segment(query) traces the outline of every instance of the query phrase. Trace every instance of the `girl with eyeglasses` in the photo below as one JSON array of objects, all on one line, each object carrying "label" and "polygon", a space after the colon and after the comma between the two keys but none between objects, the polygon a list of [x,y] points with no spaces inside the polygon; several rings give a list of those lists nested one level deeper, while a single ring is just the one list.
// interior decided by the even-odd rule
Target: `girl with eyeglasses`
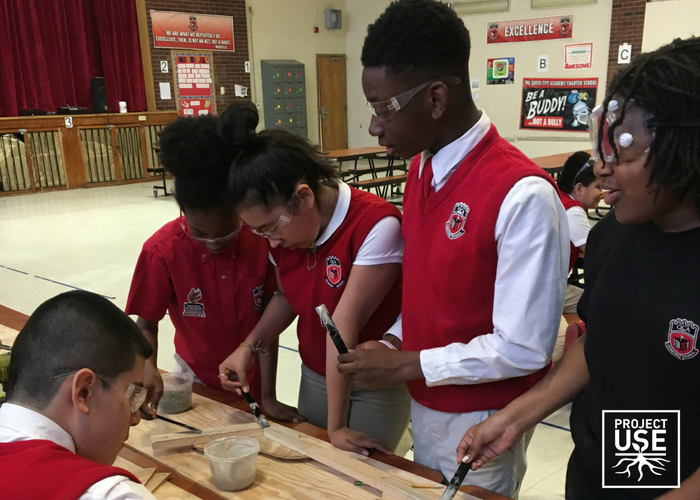
[{"label": "girl with eyeglasses", "polygon": [[700,199],[700,37],[674,41],[654,51],[638,55],[629,66],[613,77],[602,105],[593,110],[589,122],[593,153],[597,160],[594,169],[607,193],[604,201],[615,208],[590,231],[586,247],[585,269],[586,287],[577,310],[587,326],[587,333],[576,341],[542,382],[482,423],[469,429],[458,447],[456,460],[466,459],[476,470],[507,449],[516,437],[571,401],[571,433],[575,446],[567,467],[566,500],[632,500],[657,498],[667,500],[698,498],[700,487],[700,406],[696,384],[700,369]]},{"label": "girl with eyeglasses", "polygon": [[[240,345],[254,328],[276,287],[275,277],[269,262],[265,242],[242,227],[237,212],[224,203],[229,166],[240,150],[219,135],[219,120],[212,116],[202,116],[195,118],[179,118],[164,128],[160,135],[160,162],[175,178],[175,198],[180,208],[180,216],[165,225],[146,241],[136,266],[126,307],[126,313],[138,316],[137,323],[157,353],[146,361],[145,386],[149,391],[149,398],[141,410],[145,418],[153,418],[163,391],[163,383],[157,367],[158,325],[167,312],[175,328],[175,371],[189,372],[206,385],[220,389],[218,366],[230,352]],[[249,374],[254,395],[268,415],[276,419],[290,421],[303,419],[295,409],[276,401],[274,367],[276,363],[277,344],[273,344],[259,366],[251,367]]]},{"label": "girl with eyeglasses", "polygon": [[260,321],[243,344],[220,365],[224,389],[248,391],[246,373],[255,359],[254,354],[271,343],[298,317],[299,352],[303,363],[298,406],[300,412],[313,424],[327,429],[332,444],[342,449],[367,454],[372,447],[390,454],[396,446],[407,425],[409,413],[409,396],[405,383],[378,391],[352,390],[349,377],[342,376],[337,369],[338,352],[315,311],[315,306],[326,305],[348,349],[367,341],[385,342],[383,335],[393,323],[401,308],[401,266],[403,251],[400,212],[391,204],[375,195],[352,188],[338,180],[336,170],[316,153],[306,140],[281,130],[266,130],[257,135],[258,113],[251,103],[241,103],[229,108],[222,116],[222,125],[233,142],[242,148],[231,167],[229,179],[229,198],[241,218],[267,247],[278,278],[277,290]]},{"label": "girl with eyeglasses", "polygon": [[[569,273],[572,269],[578,258],[584,255],[586,243],[591,227],[588,217],[587,210],[595,209],[598,205],[602,191],[600,187],[600,181],[593,170],[595,162],[591,159],[591,155],[584,151],[580,151],[571,155],[566,161],[557,181],[560,199],[566,210],[566,215],[569,229],[570,247]],[[583,292],[582,288],[567,283],[565,295],[563,314],[576,314],[577,305]],[[562,357],[565,344],[565,329],[560,329],[552,358],[556,362]],[[581,326],[577,325],[572,327],[580,331]]]}]

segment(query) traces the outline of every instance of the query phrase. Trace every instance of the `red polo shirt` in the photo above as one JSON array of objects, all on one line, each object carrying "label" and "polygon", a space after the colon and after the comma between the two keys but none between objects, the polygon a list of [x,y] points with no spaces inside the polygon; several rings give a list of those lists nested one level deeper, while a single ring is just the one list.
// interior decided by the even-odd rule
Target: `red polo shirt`
[{"label": "red polo shirt", "polygon": [[[263,303],[276,291],[276,281],[273,267],[269,261],[265,239],[254,235],[245,225],[223,252],[213,254],[182,231],[180,219],[166,224],[145,242],[136,266],[126,307],[127,314],[140,316],[149,321],[160,322],[167,311],[175,327],[175,351],[205,384],[219,388],[218,365],[244,341],[261,316]],[[252,388],[259,388],[258,370],[256,365],[249,377]]]}]

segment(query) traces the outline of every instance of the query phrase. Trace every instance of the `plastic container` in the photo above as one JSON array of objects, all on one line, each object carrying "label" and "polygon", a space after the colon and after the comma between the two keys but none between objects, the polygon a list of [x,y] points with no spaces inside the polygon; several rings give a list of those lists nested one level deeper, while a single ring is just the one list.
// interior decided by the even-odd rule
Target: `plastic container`
[{"label": "plastic container", "polygon": [[158,406],[158,412],[172,414],[184,412],[190,408],[192,404],[192,394],[193,376],[188,373],[167,373],[162,375],[164,387],[164,392]]},{"label": "plastic container", "polygon": [[204,449],[204,455],[209,460],[212,476],[212,481],[217,488],[226,491],[236,491],[244,489],[252,485],[255,480],[256,470],[256,459],[260,449],[259,442],[253,438],[236,436],[217,439],[207,444]]}]

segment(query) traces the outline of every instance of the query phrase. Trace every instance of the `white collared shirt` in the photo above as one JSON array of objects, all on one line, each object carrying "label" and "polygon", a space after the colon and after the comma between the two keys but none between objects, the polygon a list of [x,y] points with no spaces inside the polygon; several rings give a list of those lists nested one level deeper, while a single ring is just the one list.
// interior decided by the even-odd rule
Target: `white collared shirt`
[{"label": "white collared shirt", "polygon": [[[14,442],[30,440],[49,440],[75,453],[75,445],[71,436],[55,422],[41,414],[34,411],[15,404],[5,403],[0,408],[0,443]],[[79,500],[155,500],[154,496],[141,484],[135,482],[124,476],[111,476],[95,483],[80,496]]]},{"label": "white collared shirt", "polygon": [[[588,218],[587,213],[584,208],[578,206],[574,206],[566,210],[570,239],[571,243],[576,247],[580,247],[586,243],[588,235],[591,229],[590,222]],[[569,194],[565,194],[572,199],[576,199]]]},{"label": "white collared shirt", "polygon": [[[362,244],[352,265],[367,266],[395,263],[402,263],[404,245],[401,233],[401,223],[395,216],[388,216],[379,220],[370,231]],[[328,225],[313,246],[318,247],[324,244],[338,229],[344,221],[349,209],[351,198],[351,188],[345,183],[339,182],[339,191],[338,198],[334,212]],[[270,255],[271,262],[276,265],[272,255]]]},{"label": "white collared shirt", "polygon": [[[546,180],[535,176],[520,179],[505,197],[498,214],[494,237],[497,243],[498,261],[495,281],[493,315],[494,332],[478,336],[467,343],[454,343],[444,347],[423,350],[420,354],[421,367],[428,386],[459,384],[475,384],[528,375],[547,365],[551,357],[556,339],[563,302],[569,257],[569,237],[566,215],[557,193]],[[461,162],[484,137],[492,125],[484,111],[475,125],[462,136],[432,155],[433,179],[432,184],[436,192],[441,189]],[[387,333],[402,338],[401,315]],[[426,151],[421,156],[420,175],[425,162],[432,154]]]}]

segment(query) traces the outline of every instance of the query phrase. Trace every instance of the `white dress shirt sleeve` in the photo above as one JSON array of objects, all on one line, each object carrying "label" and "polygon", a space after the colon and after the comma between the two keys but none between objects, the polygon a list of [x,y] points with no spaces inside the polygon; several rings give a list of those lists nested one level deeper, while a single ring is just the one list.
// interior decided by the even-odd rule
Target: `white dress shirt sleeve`
[{"label": "white dress shirt sleeve", "polygon": [[586,244],[587,238],[591,228],[589,220],[584,209],[578,206],[574,206],[567,210],[566,213],[568,223],[570,240],[575,247],[579,247]]},{"label": "white dress shirt sleeve", "polygon": [[522,179],[513,186],[501,205],[495,229],[498,257],[495,285],[493,318],[494,332],[478,336],[466,344],[454,343],[445,347],[423,350],[420,354],[420,362],[428,386],[483,383],[527,375],[540,369],[549,363],[556,339],[563,302],[569,255],[569,237],[565,211],[554,189],[546,180],[533,176]]},{"label": "white dress shirt sleeve", "polygon": [[96,483],[87,490],[78,500],[155,500],[156,497],[142,484],[137,483],[124,476],[111,476]]},{"label": "white dress shirt sleeve", "polygon": [[400,313],[395,323],[389,329],[385,334],[385,335],[390,334],[396,336],[399,340],[403,341],[402,328],[402,316]]},{"label": "white dress shirt sleeve", "polygon": [[352,265],[370,266],[392,263],[402,263],[404,245],[401,232],[401,223],[395,216],[387,216],[378,221],[370,231],[362,244]]}]

